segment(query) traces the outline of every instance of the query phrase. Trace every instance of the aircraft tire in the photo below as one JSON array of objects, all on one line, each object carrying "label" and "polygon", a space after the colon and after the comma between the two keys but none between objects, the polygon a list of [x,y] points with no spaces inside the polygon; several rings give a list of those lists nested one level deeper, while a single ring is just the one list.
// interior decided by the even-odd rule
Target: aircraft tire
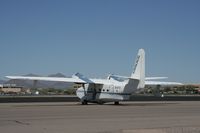
[{"label": "aircraft tire", "polygon": [[119,101],[115,101],[117,102],[114,102],[114,105],[119,105]]},{"label": "aircraft tire", "polygon": [[99,105],[103,105],[105,103],[101,101],[98,102]]},{"label": "aircraft tire", "polygon": [[81,102],[83,106],[84,105],[87,105],[89,103],[85,100]]}]

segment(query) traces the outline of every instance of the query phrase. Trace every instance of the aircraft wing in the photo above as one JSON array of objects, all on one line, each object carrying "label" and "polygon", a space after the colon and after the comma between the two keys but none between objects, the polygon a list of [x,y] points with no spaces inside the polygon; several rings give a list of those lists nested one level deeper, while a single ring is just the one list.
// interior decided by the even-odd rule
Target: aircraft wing
[{"label": "aircraft wing", "polygon": [[176,82],[169,82],[155,81],[145,81],[145,85],[153,86],[157,85],[166,86],[170,86],[183,85],[182,83]]},{"label": "aircraft wing", "polygon": [[84,77],[78,73],[74,75],[70,78],[54,77],[37,77],[21,76],[7,76],[5,77],[11,79],[26,80],[30,80],[35,81],[33,80],[40,81],[49,81],[64,82],[68,82],[82,84],[86,84],[90,83],[97,84],[107,84],[111,83],[107,81],[109,80],[103,79],[91,79]]},{"label": "aircraft wing", "polygon": [[27,80],[34,80],[49,81],[54,81],[67,82],[82,83],[90,83],[87,81],[82,80],[84,79],[74,78],[68,78],[54,77],[35,77],[21,76],[6,76],[7,78],[12,79]]},{"label": "aircraft wing", "polygon": [[[12,79],[27,80],[46,81],[50,81],[63,82],[67,82],[83,84],[93,83],[94,84],[110,84],[109,80],[103,79],[91,79],[87,78],[82,75],[78,73],[74,75],[70,78],[54,77],[37,77],[21,76],[6,76],[7,78]],[[156,81],[152,81],[146,80],[145,83],[145,85],[155,86],[156,85],[166,86],[183,85],[182,83],[174,82],[168,82]]]}]

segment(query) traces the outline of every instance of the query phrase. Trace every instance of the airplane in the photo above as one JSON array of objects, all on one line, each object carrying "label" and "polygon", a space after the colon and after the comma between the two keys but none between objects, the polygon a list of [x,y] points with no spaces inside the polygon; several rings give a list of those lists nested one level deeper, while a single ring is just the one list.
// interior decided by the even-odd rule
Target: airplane
[{"label": "airplane", "polygon": [[12,79],[29,80],[36,81],[40,80],[45,81],[53,81],[68,82],[72,82],[76,84],[80,84],[82,86],[76,90],[76,94],[80,100],[83,106],[84,105],[88,104],[88,102],[94,103],[103,104],[107,102],[114,102],[115,105],[118,105],[120,101],[128,101],[133,93],[145,87],[145,85],[151,85],[149,86],[156,85],[171,86],[182,85],[182,83],[175,82],[171,82],[153,81],[155,80],[168,78],[166,77],[146,77],[145,79],[145,53],[144,49],[139,49],[134,65],[133,70],[130,77],[121,76],[115,75],[110,75],[105,79],[96,79],[88,78],[79,73],[74,74],[71,78],[51,77],[39,77],[17,76],[6,76],[7,78]]}]

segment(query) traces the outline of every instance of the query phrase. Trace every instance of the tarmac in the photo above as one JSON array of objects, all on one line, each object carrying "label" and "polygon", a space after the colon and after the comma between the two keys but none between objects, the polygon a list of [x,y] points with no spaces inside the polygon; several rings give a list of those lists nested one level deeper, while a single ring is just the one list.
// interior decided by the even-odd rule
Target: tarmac
[{"label": "tarmac", "polygon": [[123,102],[119,105],[108,104],[102,105],[92,104],[86,105],[82,105],[78,102],[67,102],[23,103],[0,103],[0,132],[5,133],[73,133],[200,133],[200,101],[153,101],[149,102],[145,101],[142,102]]},{"label": "tarmac", "polygon": [[[27,102],[25,103],[32,102],[79,102],[80,100],[77,96],[73,95],[32,95],[22,96],[14,95],[12,96],[0,96],[0,103],[22,103]],[[132,97],[131,95],[130,101],[200,101],[200,95],[167,95],[163,97],[159,96],[145,95],[133,95]]]}]

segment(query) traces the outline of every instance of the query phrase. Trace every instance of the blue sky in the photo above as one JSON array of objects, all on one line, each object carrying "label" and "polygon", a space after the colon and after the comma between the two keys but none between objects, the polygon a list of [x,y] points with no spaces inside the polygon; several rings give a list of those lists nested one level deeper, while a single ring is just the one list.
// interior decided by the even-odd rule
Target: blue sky
[{"label": "blue sky", "polygon": [[42,75],[46,75],[59,72],[69,76],[76,72],[80,72],[89,77],[104,77],[109,73],[124,75],[130,75],[135,57],[139,48],[144,48],[146,52],[146,76],[167,76],[169,81],[177,81],[187,83],[200,83],[200,63],[199,59],[200,55],[200,0],[104,0],[48,0],[0,0],[0,53],[0,79],[7,75],[21,75],[31,73]]}]

